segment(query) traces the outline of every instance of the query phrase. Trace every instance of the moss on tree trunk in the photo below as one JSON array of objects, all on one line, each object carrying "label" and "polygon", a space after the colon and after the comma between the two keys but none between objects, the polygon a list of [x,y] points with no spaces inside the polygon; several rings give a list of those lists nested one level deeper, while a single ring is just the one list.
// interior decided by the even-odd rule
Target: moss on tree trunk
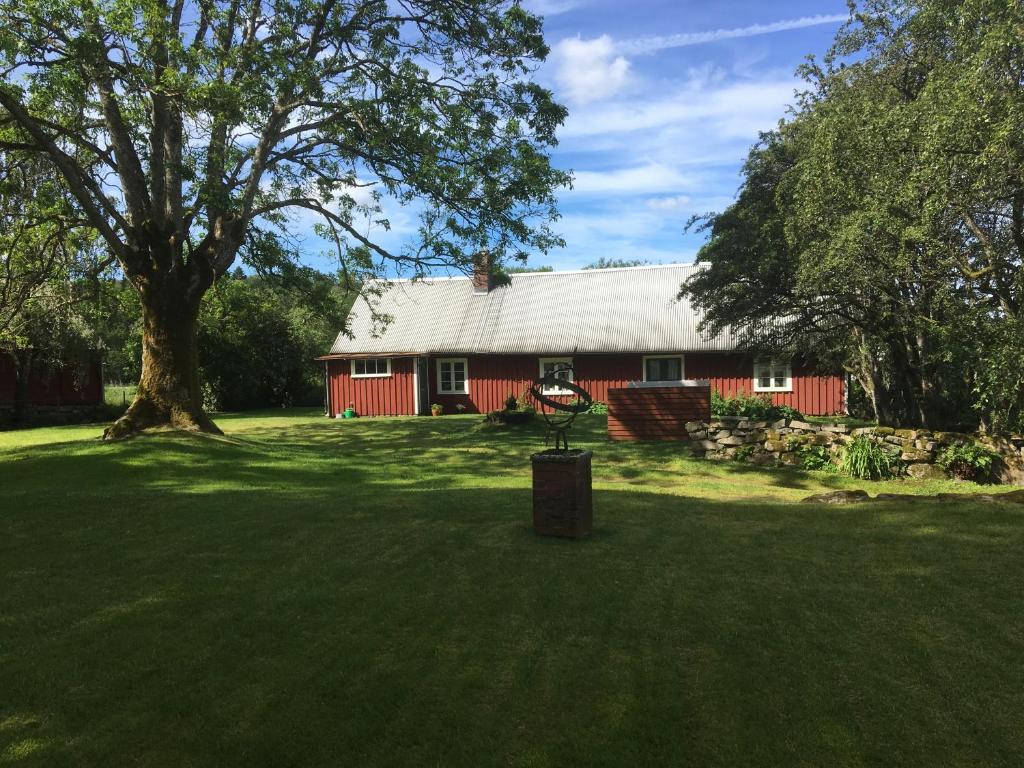
[{"label": "moss on tree trunk", "polygon": [[165,290],[142,290],[143,318],[142,373],[135,398],[125,413],[104,432],[104,439],[120,439],[149,428],[166,426],[184,430],[222,434],[203,409],[197,355],[197,319],[201,298],[181,298],[183,291]]}]

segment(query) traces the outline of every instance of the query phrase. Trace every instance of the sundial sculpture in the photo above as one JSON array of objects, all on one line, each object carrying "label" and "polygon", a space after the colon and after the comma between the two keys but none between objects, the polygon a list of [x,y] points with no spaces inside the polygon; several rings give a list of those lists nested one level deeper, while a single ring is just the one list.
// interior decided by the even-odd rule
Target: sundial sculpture
[{"label": "sundial sculpture", "polygon": [[[569,379],[563,378],[557,374],[573,373],[573,366],[565,366],[557,369],[546,375],[535,380],[529,390],[532,397],[538,404],[538,409],[548,425],[548,439],[553,432],[555,439],[554,451],[568,451],[567,433],[576,417],[581,413],[588,412],[593,403],[592,398],[589,393]],[[568,390],[577,396],[575,402],[563,402],[544,395],[544,389],[553,390]]]},{"label": "sundial sculpture", "polygon": [[[535,380],[529,390],[549,428],[545,442],[554,434],[556,447],[531,455],[533,481],[533,529],[539,535],[580,538],[590,535],[592,524],[592,495],[591,450],[569,450],[567,432],[578,415],[589,410],[593,402],[589,393],[562,375],[570,376],[573,368],[567,365]],[[567,391],[576,395],[575,402],[564,402],[544,394],[544,390]]]}]

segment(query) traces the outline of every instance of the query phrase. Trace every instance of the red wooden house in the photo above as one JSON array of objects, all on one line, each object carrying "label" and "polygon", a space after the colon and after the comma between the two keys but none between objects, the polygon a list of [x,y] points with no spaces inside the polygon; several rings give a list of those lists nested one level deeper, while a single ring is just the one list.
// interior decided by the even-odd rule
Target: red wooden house
[{"label": "red wooden house", "polygon": [[[73,367],[55,368],[51,366],[37,364],[33,366],[25,384],[24,396],[28,407],[59,407],[103,404],[104,400],[101,365],[98,360],[90,362],[82,371]],[[14,408],[18,393],[17,372],[14,360],[7,354],[0,352],[0,411]]]},{"label": "red wooden house", "polygon": [[[697,330],[702,315],[685,300],[676,299],[680,284],[700,266],[687,264],[617,269],[515,274],[508,285],[492,286],[485,276],[397,280],[385,290],[373,312],[361,299],[350,314],[349,334],[341,333],[324,358],[328,416],[337,417],[351,404],[360,416],[429,414],[431,404],[442,404],[445,413],[481,413],[502,408],[508,395],[520,396],[532,379],[570,363],[576,381],[597,400],[606,401],[608,389],[637,381],[710,380],[712,387],[726,395],[767,393],[775,403],[791,405],[807,415],[835,414],[844,411],[844,377],[820,373],[798,360],[760,360],[738,351],[736,340],[727,334],[707,338]],[[383,326],[374,320],[374,314],[389,319]]]}]

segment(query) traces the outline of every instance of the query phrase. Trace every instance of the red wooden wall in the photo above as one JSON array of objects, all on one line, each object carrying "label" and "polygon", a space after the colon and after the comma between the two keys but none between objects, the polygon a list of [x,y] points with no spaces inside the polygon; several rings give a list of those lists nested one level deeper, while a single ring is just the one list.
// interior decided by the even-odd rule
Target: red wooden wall
[{"label": "red wooden wall", "polygon": [[[100,364],[94,361],[85,372],[78,372],[72,368],[54,369],[37,365],[31,373],[29,381],[29,401],[31,405],[44,406],[99,404],[103,402],[103,390]],[[15,400],[16,380],[14,362],[7,354],[0,354],[0,404],[9,405]]]},{"label": "red wooden wall", "polygon": [[[842,376],[824,376],[813,373],[809,367],[795,359],[792,364],[792,391],[768,393],[774,404],[791,406],[807,415],[830,415],[844,412],[844,381]],[[685,377],[689,379],[709,379],[713,389],[727,396],[734,396],[738,394],[757,395],[753,390],[753,361],[749,356],[738,354],[708,353],[691,353],[684,356]]]},{"label": "red wooden wall", "polygon": [[[445,395],[437,392],[437,377],[435,360],[431,359],[429,367],[430,375],[431,401],[444,405],[446,413],[458,412],[456,406],[461,403],[469,413],[482,413],[502,409],[509,394],[519,397],[539,375],[539,355],[467,355],[469,387],[469,395]],[[624,386],[630,381],[642,378],[641,355],[578,355],[574,360],[574,381],[588,391],[595,400],[606,401],[609,387]],[[573,399],[569,396],[562,399]]]},{"label": "red wooden wall", "polygon": [[332,360],[327,362],[328,370],[329,415],[333,417],[343,412],[351,402],[359,415],[370,416],[399,415],[415,415],[413,358],[397,358],[392,358],[391,369],[393,375],[386,377],[352,378],[350,360]]},{"label": "red wooden wall", "polygon": [[[429,395],[426,405],[437,403],[443,405],[446,413],[458,413],[457,405],[464,405],[466,413],[484,413],[502,408],[509,394],[519,397],[539,374],[539,355],[452,355],[468,359],[469,394],[465,395],[445,395],[437,392],[436,359],[431,358],[428,365]],[[413,358],[392,358],[392,377],[351,379],[349,360],[329,360],[330,416],[340,413],[352,401],[360,415],[414,415],[415,409]],[[611,354],[607,355],[578,355],[574,358],[575,380],[597,400],[608,402],[610,388],[621,387],[643,378],[642,354]],[[749,356],[721,353],[693,353],[684,355],[684,374],[687,379],[708,379],[713,389],[728,395],[753,394],[753,362]],[[793,406],[807,415],[825,415],[843,412],[843,377],[812,375],[807,367],[793,361],[793,392],[771,393],[772,402]]]}]

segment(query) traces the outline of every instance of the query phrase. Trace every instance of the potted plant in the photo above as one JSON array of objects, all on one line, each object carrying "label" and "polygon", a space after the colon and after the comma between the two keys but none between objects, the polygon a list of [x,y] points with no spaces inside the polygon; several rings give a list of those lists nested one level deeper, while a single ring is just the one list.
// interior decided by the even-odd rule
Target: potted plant
[{"label": "potted plant", "polygon": [[443,414],[444,408],[442,404],[435,403],[431,405],[430,409],[433,416],[440,416]]}]

